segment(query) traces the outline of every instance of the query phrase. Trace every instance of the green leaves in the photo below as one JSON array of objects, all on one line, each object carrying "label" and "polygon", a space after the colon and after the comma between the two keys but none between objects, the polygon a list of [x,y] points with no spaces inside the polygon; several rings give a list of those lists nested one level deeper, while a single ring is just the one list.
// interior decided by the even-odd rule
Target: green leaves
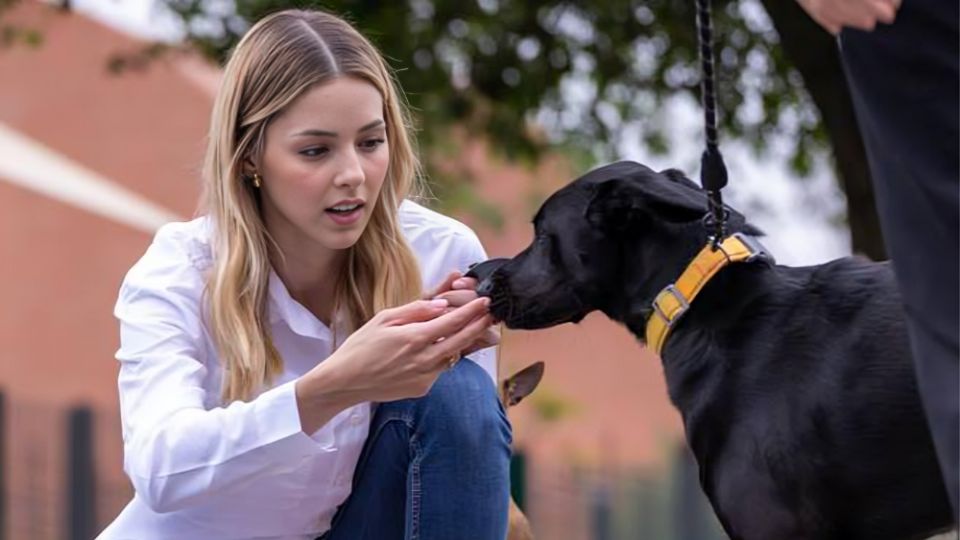
[{"label": "green leaves", "polygon": [[0,24],[0,49],[10,47],[19,44],[25,45],[29,47],[37,47],[43,44],[43,35],[39,30],[32,28],[19,27],[14,25],[6,24]]},{"label": "green leaves", "polygon": [[[549,145],[572,144],[601,156],[613,155],[623,123],[638,124],[648,152],[663,153],[669,150],[662,123],[645,122],[671,95],[688,92],[699,100],[699,73],[693,4],[674,0],[598,0],[587,3],[555,0],[533,4],[516,0],[483,0],[472,2],[445,0],[413,0],[387,3],[357,0],[320,2],[313,0],[239,0],[234,11],[208,12],[202,0],[164,0],[190,27],[190,39],[211,57],[221,62],[249,23],[273,11],[290,7],[326,9],[349,19],[388,56],[422,127],[420,138],[427,147],[455,123],[494,142],[492,146],[512,159],[536,160]],[[794,138],[823,145],[817,121],[782,125],[779,118],[789,109],[810,106],[801,81],[779,50],[777,35],[761,6],[754,0],[717,2],[715,22],[719,118],[722,136],[742,137],[762,150],[764,137],[775,131],[793,130]],[[795,158],[800,169],[809,156]],[[797,147],[801,154],[807,154],[811,145]],[[535,119],[543,130],[534,130],[529,126]]]},{"label": "green leaves", "polygon": [[[348,19],[380,48],[395,71],[412,109],[422,148],[432,148],[449,138],[453,126],[490,141],[490,148],[508,159],[533,164],[549,149],[591,156],[594,162],[618,158],[627,144],[637,144],[646,154],[668,154],[672,138],[666,135],[672,125],[664,106],[669,98],[686,95],[699,102],[700,73],[693,2],[674,0],[550,0],[534,3],[517,0],[408,0],[389,2],[366,0],[240,0],[220,2],[201,0],[161,0],[184,24],[189,43],[220,65],[251,23],[274,11],[290,8],[325,9]],[[810,171],[811,156],[829,144],[817,110],[807,95],[804,79],[791,65],[780,46],[779,35],[759,0],[715,0],[713,9],[720,141],[738,137],[763,155],[771,135],[783,134],[796,143],[788,163],[800,175]],[[147,67],[153,59],[184,48],[170,45],[145,45],[141,51],[118,51],[108,66],[116,72]],[[41,42],[41,32],[0,24],[0,44]],[[783,10],[774,10],[778,27],[802,28],[784,17]],[[0,13],[15,0],[0,0]],[[437,172],[428,160],[428,171]]]}]

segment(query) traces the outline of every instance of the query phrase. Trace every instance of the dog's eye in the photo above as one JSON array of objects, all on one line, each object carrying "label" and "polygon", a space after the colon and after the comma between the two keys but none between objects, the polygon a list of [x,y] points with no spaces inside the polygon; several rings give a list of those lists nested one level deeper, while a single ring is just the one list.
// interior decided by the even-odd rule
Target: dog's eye
[{"label": "dog's eye", "polygon": [[540,250],[551,250],[552,244],[551,240],[546,234],[538,233],[535,237],[533,243],[536,248]]},{"label": "dog's eye", "polygon": [[552,235],[543,235],[538,240],[547,251],[551,263],[559,267],[564,267],[564,262],[561,250],[557,248],[560,244]]}]

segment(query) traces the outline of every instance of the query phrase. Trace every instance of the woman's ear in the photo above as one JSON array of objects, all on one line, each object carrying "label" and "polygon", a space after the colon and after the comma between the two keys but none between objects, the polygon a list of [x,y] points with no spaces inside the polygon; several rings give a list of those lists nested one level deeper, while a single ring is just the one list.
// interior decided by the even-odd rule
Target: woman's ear
[{"label": "woman's ear", "polygon": [[243,178],[253,178],[254,174],[258,173],[262,176],[263,173],[259,162],[248,155],[240,160],[240,173]]}]

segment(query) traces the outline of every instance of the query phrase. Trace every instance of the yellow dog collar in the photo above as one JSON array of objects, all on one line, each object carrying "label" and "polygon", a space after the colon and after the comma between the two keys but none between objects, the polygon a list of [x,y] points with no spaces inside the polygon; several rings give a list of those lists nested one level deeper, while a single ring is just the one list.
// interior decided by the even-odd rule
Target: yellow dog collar
[{"label": "yellow dog collar", "polygon": [[659,356],[669,331],[689,308],[692,301],[714,275],[730,263],[751,261],[761,256],[770,256],[755,238],[739,233],[735,233],[728,237],[715,249],[709,244],[702,249],[684,271],[675,283],[668,285],[658,293],[652,304],[653,312],[647,322],[645,335],[647,343]]}]

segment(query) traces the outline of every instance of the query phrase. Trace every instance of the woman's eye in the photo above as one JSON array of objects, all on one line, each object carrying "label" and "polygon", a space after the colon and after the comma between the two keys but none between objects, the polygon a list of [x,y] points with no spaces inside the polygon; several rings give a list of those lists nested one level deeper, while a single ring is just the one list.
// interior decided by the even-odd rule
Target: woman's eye
[{"label": "woman's eye", "polygon": [[385,142],[385,138],[377,138],[371,139],[366,140],[361,143],[361,147],[366,150],[373,150],[375,149]]},{"label": "woman's eye", "polygon": [[326,154],[329,150],[325,147],[312,147],[300,151],[299,154],[309,157],[320,157]]}]

